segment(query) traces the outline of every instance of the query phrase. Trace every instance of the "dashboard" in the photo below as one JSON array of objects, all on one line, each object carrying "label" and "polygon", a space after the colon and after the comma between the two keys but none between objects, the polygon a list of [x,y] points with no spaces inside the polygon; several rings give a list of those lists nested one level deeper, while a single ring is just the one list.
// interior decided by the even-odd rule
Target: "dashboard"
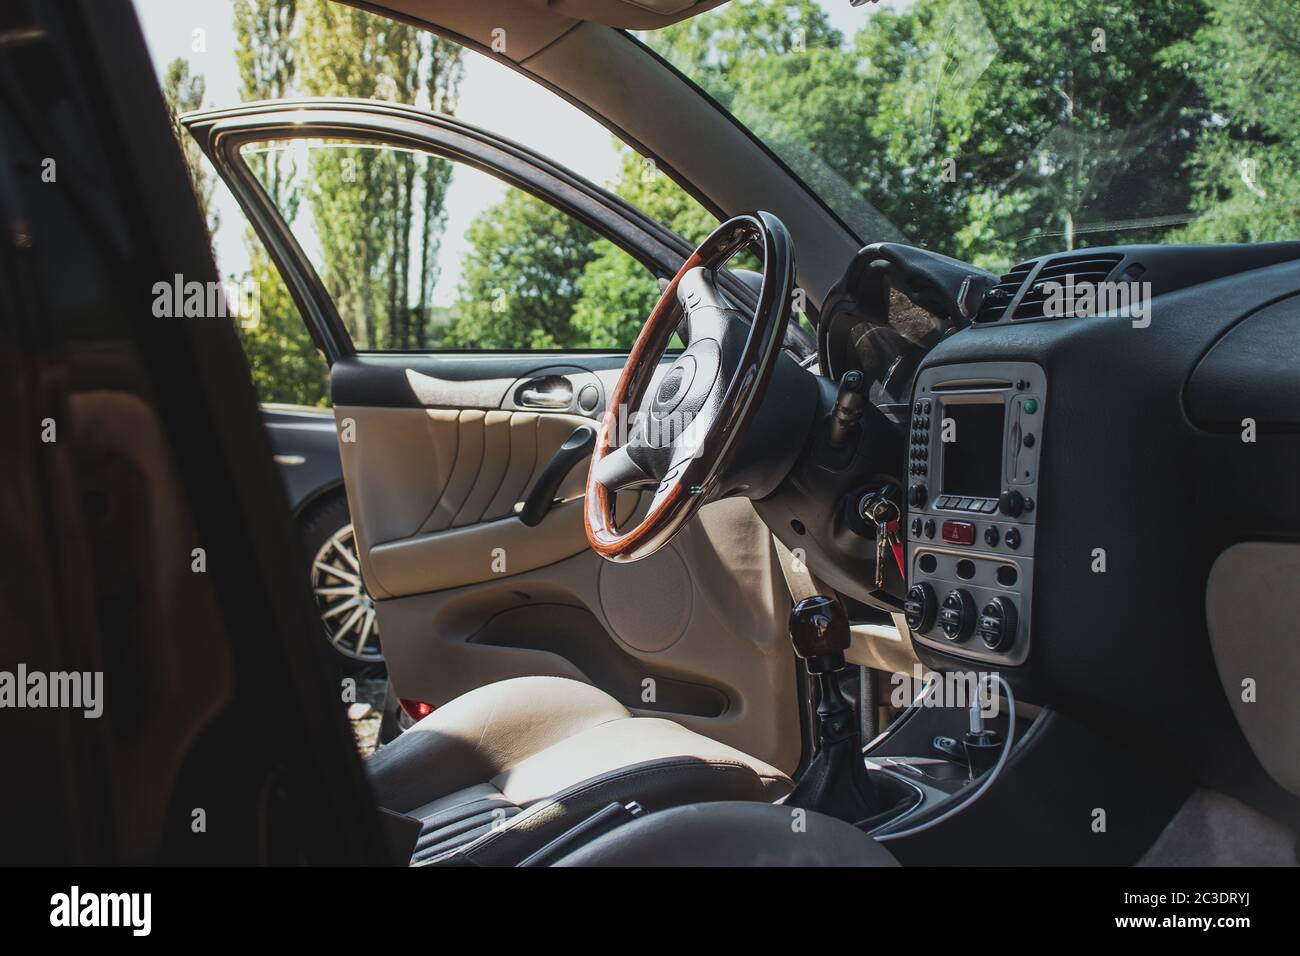
[{"label": "dashboard", "polygon": [[[811,572],[847,598],[905,620],[912,648],[926,667],[997,669],[1024,698],[1088,722],[1223,790],[1295,814],[1297,797],[1279,784],[1276,753],[1295,753],[1295,730],[1279,750],[1278,720],[1300,725],[1293,712],[1243,706],[1239,689],[1251,673],[1300,673],[1300,648],[1283,633],[1260,636],[1261,627],[1281,619],[1284,596],[1242,583],[1266,578],[1265,569],[1240,564],[1259,542],[1300,551],[1300,313],[1300,242],[1243,245],[1121,246],[1067,251],[1022,262],[1000,276],[934,253],[894,243],[869,245],[857,254],[823,305],[818,342],[824,413],[829,415],[846,372],[861,372],[871,399],[856,449],[828,455],[816,430],[782,490],[754,505],[788,548],[801,548]],[[902,567],[876,583],[874,533],[853,512],[866,489],[892,485],[898,505]],[[1228,577],[1242,598],[1227,613],[1213,610]],[[1078,308],[1079,292],[1097,293],[1090,307]]]}]

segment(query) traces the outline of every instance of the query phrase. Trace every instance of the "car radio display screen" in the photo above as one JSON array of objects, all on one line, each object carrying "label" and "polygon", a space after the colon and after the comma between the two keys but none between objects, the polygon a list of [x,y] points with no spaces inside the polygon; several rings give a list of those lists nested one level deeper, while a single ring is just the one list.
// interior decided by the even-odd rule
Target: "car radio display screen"
[{"label": "car radio display screen", "polygon": [[943,418],[952,420],[952,428],[945,421],[941,437],[951,439],[940,442],[943,453],[942,492],[946,495],[996,499],[1001,493],[1001,462],[1004,407],[1002,402],[973,404],[950,404],[943,407]]}]

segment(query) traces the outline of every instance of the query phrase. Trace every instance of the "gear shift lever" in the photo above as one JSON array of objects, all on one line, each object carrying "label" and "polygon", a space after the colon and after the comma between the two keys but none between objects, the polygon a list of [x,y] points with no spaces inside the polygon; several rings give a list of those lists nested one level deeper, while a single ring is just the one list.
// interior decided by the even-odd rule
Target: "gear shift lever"
[{"label": "gear shift lever", "polygon": [[816,715],[819,750],[784,805],[814,810],[856,823],[876,814],[880,808],[864,762],[858,719],[852,705],[844,695],[837,674],[845,665],[844,652],[851,644],[848,619],[838,601],[830,597],[818,595],[801,600],[790,612],[789,628],[794,650],[818,682],[819,700]]}]

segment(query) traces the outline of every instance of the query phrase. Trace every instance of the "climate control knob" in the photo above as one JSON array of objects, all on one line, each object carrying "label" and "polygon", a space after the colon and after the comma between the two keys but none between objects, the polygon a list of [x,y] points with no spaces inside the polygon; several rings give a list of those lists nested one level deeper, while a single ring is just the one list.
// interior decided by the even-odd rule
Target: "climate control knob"
[{"label": "climate control knob", "polygon": [[1001,493],[998,504],[999,509],[1002,514],[1013,517],[1019,516],[1025,510],[1025,499],[1021,492],[1014,489]]},{"label": "climate control knob", "polygon": [[957,643],[963,642],[971,636],[976,622],[976,609],[969,593],[963,589],[956,589],[949,592],[943,601],[938,613],[938,621],[945,636],[950,640]]},{"label": "climate control knob", "polygon": [[905,618],[909,628],[914,631],[923,633],[929,631],[934,625],[937,609],[937,598],[933,589],[929,584],[919,583],[909,589],[904,605]]},{"label": "climate control knob", "polygon": [[1014,603],[1008,598],[999,596],[994,598],[986,604],[980,613],[977,630],[984,644],[991,650],[1000,650],[1010,645],[1014,640],[1017,628],[1018,614]]}]

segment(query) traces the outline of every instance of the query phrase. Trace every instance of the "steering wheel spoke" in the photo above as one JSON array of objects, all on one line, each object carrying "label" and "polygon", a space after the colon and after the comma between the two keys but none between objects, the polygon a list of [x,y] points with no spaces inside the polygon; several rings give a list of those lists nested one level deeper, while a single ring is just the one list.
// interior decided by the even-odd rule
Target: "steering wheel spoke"
[{"label": "steering wheel spoke", "polygon": [[677,298],[684,315],[688,341],[692,345],[702,340],[710,339],[720,342],[724,339],[732,323],[741,319],[741,314],[733,309],[716,287],[714,270],[697,267],[685,273],[677,289]]},{"label": "steering wheel spoke", "polygon": [[635,461],[630,450],[630,446],[626,444],[613,450],[592,464],[591,477],[608,491],[613,492],[656,483],[658,479]]}]

